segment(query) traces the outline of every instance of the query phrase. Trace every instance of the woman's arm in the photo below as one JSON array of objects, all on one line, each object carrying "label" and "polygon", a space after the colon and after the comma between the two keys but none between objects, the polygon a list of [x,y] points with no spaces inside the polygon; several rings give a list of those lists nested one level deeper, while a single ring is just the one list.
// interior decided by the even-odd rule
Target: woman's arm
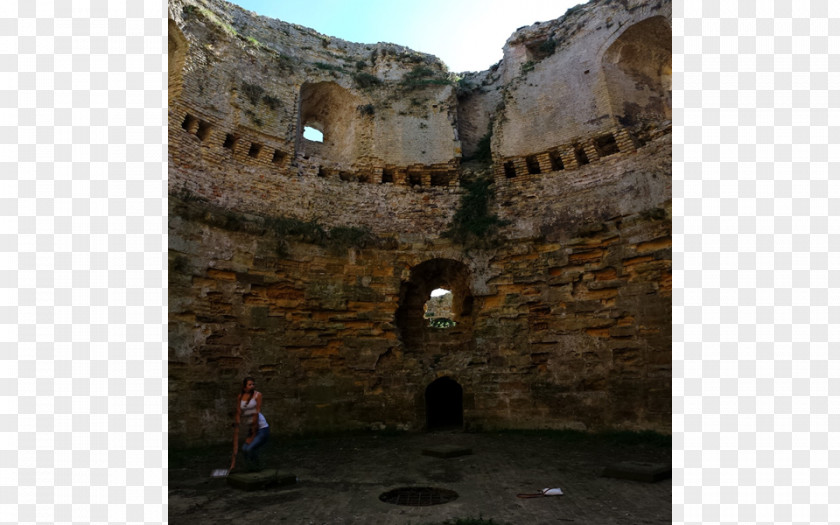
[{"label": "woman's arm", "polygon": [[241,401],[241,394],[237,395],[237,400],[235,410],[234,434],[233,443],[233,457],[231,469],[232,469],[235,462],[235,458],[237,453],[238,445],[238,434],[240,422],[241,412],[240,399]]}]

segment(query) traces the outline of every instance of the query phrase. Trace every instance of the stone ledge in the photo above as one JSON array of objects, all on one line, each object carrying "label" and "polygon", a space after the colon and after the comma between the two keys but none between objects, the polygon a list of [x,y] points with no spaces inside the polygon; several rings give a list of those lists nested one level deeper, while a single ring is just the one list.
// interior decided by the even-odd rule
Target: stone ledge
[{"label": "stone ledge", "polygon": [[291,473],[281,472],[275,469],[267,469],[257,472],[246,472],[230,474],[227,478],[227,482],[231,487],[247,491],[261,490],[270,486],[278,486],[295,484],[297,481],[297,476]]}]

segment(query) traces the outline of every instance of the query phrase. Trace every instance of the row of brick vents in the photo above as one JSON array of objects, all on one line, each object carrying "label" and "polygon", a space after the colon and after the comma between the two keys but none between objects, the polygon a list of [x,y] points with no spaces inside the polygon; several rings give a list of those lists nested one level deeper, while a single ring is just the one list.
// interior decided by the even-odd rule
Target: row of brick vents
[{"label": "row of brick vents", "polygon": [[379,499],[384,502],[398,505],[411,506],[429,506],[447,503],[457,499],[458,495],[455,491],[445,489],[426,487],[402,487],[384,493],[379,496]]}]

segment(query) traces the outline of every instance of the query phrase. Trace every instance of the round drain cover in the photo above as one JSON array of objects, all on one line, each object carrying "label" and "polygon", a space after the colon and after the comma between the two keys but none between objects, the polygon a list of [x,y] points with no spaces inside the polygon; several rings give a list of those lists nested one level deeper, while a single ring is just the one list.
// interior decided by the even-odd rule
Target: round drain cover
[{"label": "round drain cover", "polygon": [[447,503],[456,499],[459,495],[454,491],[445,489],[426,487],[402,487],[384,493],[380,495],[379,499],[384,502],[398,505],[415,506],[427,506]]}]

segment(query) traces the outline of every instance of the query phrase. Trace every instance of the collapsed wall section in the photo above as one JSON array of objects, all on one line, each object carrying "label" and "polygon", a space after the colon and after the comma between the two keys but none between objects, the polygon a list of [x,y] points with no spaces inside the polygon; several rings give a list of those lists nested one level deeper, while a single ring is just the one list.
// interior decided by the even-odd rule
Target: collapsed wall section
[{"label": "collapsed wall section", "polygon": [[582,156],[587,143],[604,134],[627,135],[628,147],[646,141],[651,130],[670,120],[671,90],[671,3],[665,2],[600,0],[571,8],[559,19],[522,28],[510,37],[504,47],[504,60],[489,71],[464,77],[465,92],[462,96],[471,115],[467,121],[482,120],[471,128],[461,126],[465,152],[472,152],[483,135],[491,128],[494,163],[501,164],[512,158],[556,151],[574,159],[574,149],[579,147]]}]

